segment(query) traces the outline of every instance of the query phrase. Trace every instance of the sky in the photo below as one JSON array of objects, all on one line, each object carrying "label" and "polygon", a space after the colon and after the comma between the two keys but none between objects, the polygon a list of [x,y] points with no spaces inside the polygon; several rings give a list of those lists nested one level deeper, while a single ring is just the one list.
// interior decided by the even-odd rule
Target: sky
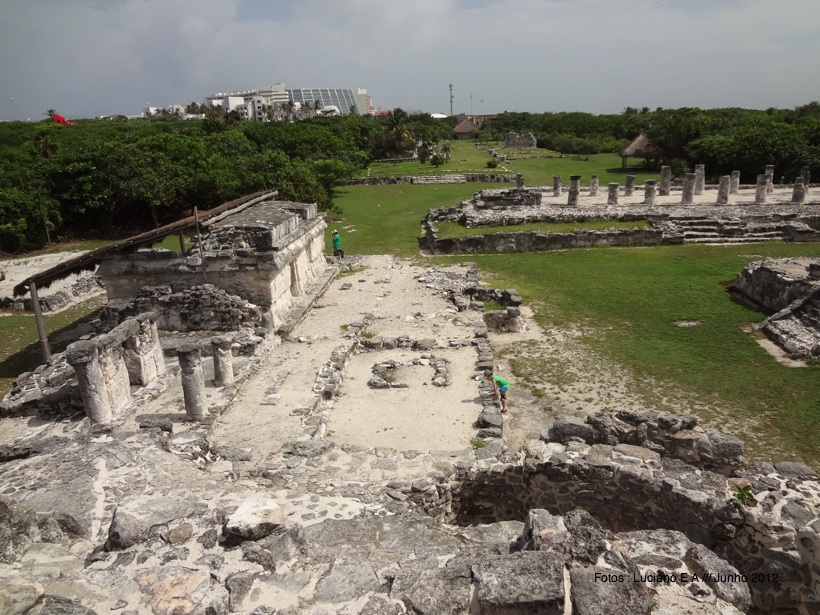
[{"label": "sky", "polygon": [[139,114],[144,107],[187,103],[217,92],[247,90],[282,82],[288,88],[366,88],[376,107],[449,114],[451,83],[454,113],[499,113],[505,111],[619,113],[626,107],[698,107],[791,108],[820,99],[820,0],[379,0],[0,0],[0,120],[39,120],[50,107],[69,118]]}]

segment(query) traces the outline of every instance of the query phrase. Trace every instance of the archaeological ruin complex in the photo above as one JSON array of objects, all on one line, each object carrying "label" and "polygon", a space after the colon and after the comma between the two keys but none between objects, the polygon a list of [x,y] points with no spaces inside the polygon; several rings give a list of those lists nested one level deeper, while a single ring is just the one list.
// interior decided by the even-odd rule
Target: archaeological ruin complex
[{"label": "archaeological ruin complex", "polygon": [[[0,610],[4,613],[140,614],[446,614],[759,613],[810,615],[820,610],[820,483],[814,470],[800,462],[747,463],[741,439],[705,428],[694,415],[620,412],[558,417],[516,451],[509,448],[510,418],[502,413],[483,371],[496,365],[491,341],[535,326],[518,291],[482,286],[474,263],[427,268],[388,257],[349,257],[342,265],[325,256],[325,219],[315,205],[277,201],[275,193],[250,197],[180,225],[199,233],[194,247],[184,252],[113,249],[94,255],[109,299],[91,335],[76,341],[33,371],[19,376],[0,407],[5,436],[0,447]],[[613,187],[595,196],[574,177],[570,186],[483,191],[461,206],[428,212],[422,244],[436,254],[562,249],[567,247],[759,240],[818,241],[820,204],[794,195],[732,185],[667,187]],[[737,274],[736,292],[776,313],[760,326],[795,358],[820,357],[820,265],[815,258],[756,262]],[[479,233],[482,226],[595,219],[650,220],[650,228],[569,233]],[[477,229],[476,236],[440,238],[436,223],[447,220]],[[416,435],[428,423],[437,448]]]}]

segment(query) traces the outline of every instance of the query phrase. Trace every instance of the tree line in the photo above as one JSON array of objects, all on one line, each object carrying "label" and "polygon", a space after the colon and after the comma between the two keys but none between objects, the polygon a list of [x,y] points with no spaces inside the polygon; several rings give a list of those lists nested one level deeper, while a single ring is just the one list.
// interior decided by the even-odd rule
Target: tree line
[{"label": "tree line", "polygon": [[478,137],[483,140],[501,140],[507,132],[533,132],[539,146],[566,155],[586,156],[598,153],[617,152],[640,134],[644,134],[664,152],[660,162],[671,165],[678,174],[689,171],[697,164],[704,164],[711,180],[740,169],[743,181],[751,182],[769,164],[775,164],[776,173],[784,175],[789,182],[797,176],[802,165],[810,165],[816,172],[820,162],[820,101],[790,109],[753,110],[734,108],[710,109],[689,108],[648,110],[628,107],[620,114],[598,115],[576,112],[534,114],[526,113],[504,113],[484,123]]},{"label": "tree line", "polygon": [[94,235],[111,236],[135,233],[174,221],[197,207],[204,210],[255,191],[276,188],[282,200],[317,203],[324,210],[333,209],[334,188],[345,184],[354,173],[376,159],[390,157],[414,148],[416,138],[433,142],[449,137],[454,122],[438,122],[426,114],[409,115],[401,110],[382,119],[355,115],[290,121],[244,122],[230,113],[213,112],[201,120],[182,120],[172,115],[140,119],[112,118],[76,121],[71,127],[48,122],[0,122],[0,252],[14,253],[37,248],[52,242]]},{"label": "tree line", "polygon": [[[375,159],[398,159],[417,151],[420,161],[438,164],[447,157],[456,117],[439,120],[423,113],[409,114],[399,108],[384,116],[295,117],[286,109],[272,110],[271,122],[246,122],[235,113],[208,108],[204,119],[186,120],[170,115],[142,119],[113,118],[77,121],[70,127],[47,122],[0,122],[0,252],[17,253],[57,241],[96,234],[110,236],[143,231],[178,219],[196,206],[204,210],[255,191],[277,188],[281,199],[317,203],[323,210],[333,210],[334,190]],[[585,113],[503,113],[483,123],[478,139],[499,141],[508,131],[535,133],[538,146],[571,156],[617,151],[642,132],[664,151],[663,161],[680,174],[703,162],[711,179],[740,169],[742,181],[752,182],[767,164],[775,164],[777,174],[792,180],[805,164],[820,172],[820,103],[815,102],[789,110],[702,109],[694,108],[670,109],[626,108],[622,114],[596,115]]]}]

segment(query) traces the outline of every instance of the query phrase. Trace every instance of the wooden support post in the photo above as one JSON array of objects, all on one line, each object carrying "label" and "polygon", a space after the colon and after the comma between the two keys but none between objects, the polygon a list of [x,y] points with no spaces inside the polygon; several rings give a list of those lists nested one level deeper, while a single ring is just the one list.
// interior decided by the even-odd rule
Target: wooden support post
[{"label": "wooden support post", "polygon": [[204,251],[202,245],[202,237],[201,235],[197,208],[196,205],[193,209],[196,226],[198,241],[199,250],[201,261],[202,272],[203,278],[203,282],[207,281],[205,266]]},{"label": "wooden support post", "polygon": [[38,332],[40,348],[45,361],[49,360],[51,356],[51,353],[48,340],[38,296],[36,284],[31,280],[30,292],[35,319]]},{"label": "wooden support post", "polygon": [[180,253],[184,254],[185,252],[185,247],[184,236],[182,231],[179,231],[178,236],[180,247]]}]

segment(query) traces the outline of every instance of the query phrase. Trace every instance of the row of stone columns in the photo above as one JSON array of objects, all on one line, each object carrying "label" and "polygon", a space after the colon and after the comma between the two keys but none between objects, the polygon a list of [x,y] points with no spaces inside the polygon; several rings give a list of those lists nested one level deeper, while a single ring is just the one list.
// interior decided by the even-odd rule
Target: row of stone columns
[{"label": "row of stone columns", "polygon": [[[95,423],[110,424],[131,399],[130,387],[147,385],[165,373],[166,369],[157,327],[152,315],[142,314],[136,318],[127,320],[110,332],[89,340],[82,340],[69,345],[66,351],[66,359],[74,369],[87,417]],[[186,414],[189,420],[199,422],[205,419],[207,408],[204,380],[199,347],[189,346],[180,348],[178,352]],[[212,342],[215,384],[219,387],[232,385],[234,381],[230,337],[213,337]]]},{"label": "row of stone columns", "polygon": [[[703,195],[705,188],[705,165],[699,164],[695,166],[695,172],[686,174],[683,182],[681,204],[692,205],[695,195]],[[668,196],[671,191],[671,167],[662,165],[660,181],[646,180],[644,204],[654,205],[656,196]],[[740,171],[734,171],[730,174],[720,178],[716,203],[720,205],[728,204],[729,194],[739,194]],[[773,193],[773,183],[774,165],[766,165],[766,173],[758,175],[755,196],[755,204],[765,204],[767,195]],[[801,175],[795,179],[792,198],[792,202],[799,203],[805,202],[810,176],[810,167],[804,165],[801,169]],[[580,193],[580,175],[571,175],[568,202],[568,206],[577,206]],[[619,183],[609,183],[608,187],[607,204],[612,205],[618,203]],[[598,195],[599,187],[599,179],[597,175],[592,175],[590,181],[589,195],[593,197]],[[624,196],[632,196],[635,186],[635,176],[627,175]],[[561,196],[562,181],[560,176],[553,176],[553,197]]]}]

